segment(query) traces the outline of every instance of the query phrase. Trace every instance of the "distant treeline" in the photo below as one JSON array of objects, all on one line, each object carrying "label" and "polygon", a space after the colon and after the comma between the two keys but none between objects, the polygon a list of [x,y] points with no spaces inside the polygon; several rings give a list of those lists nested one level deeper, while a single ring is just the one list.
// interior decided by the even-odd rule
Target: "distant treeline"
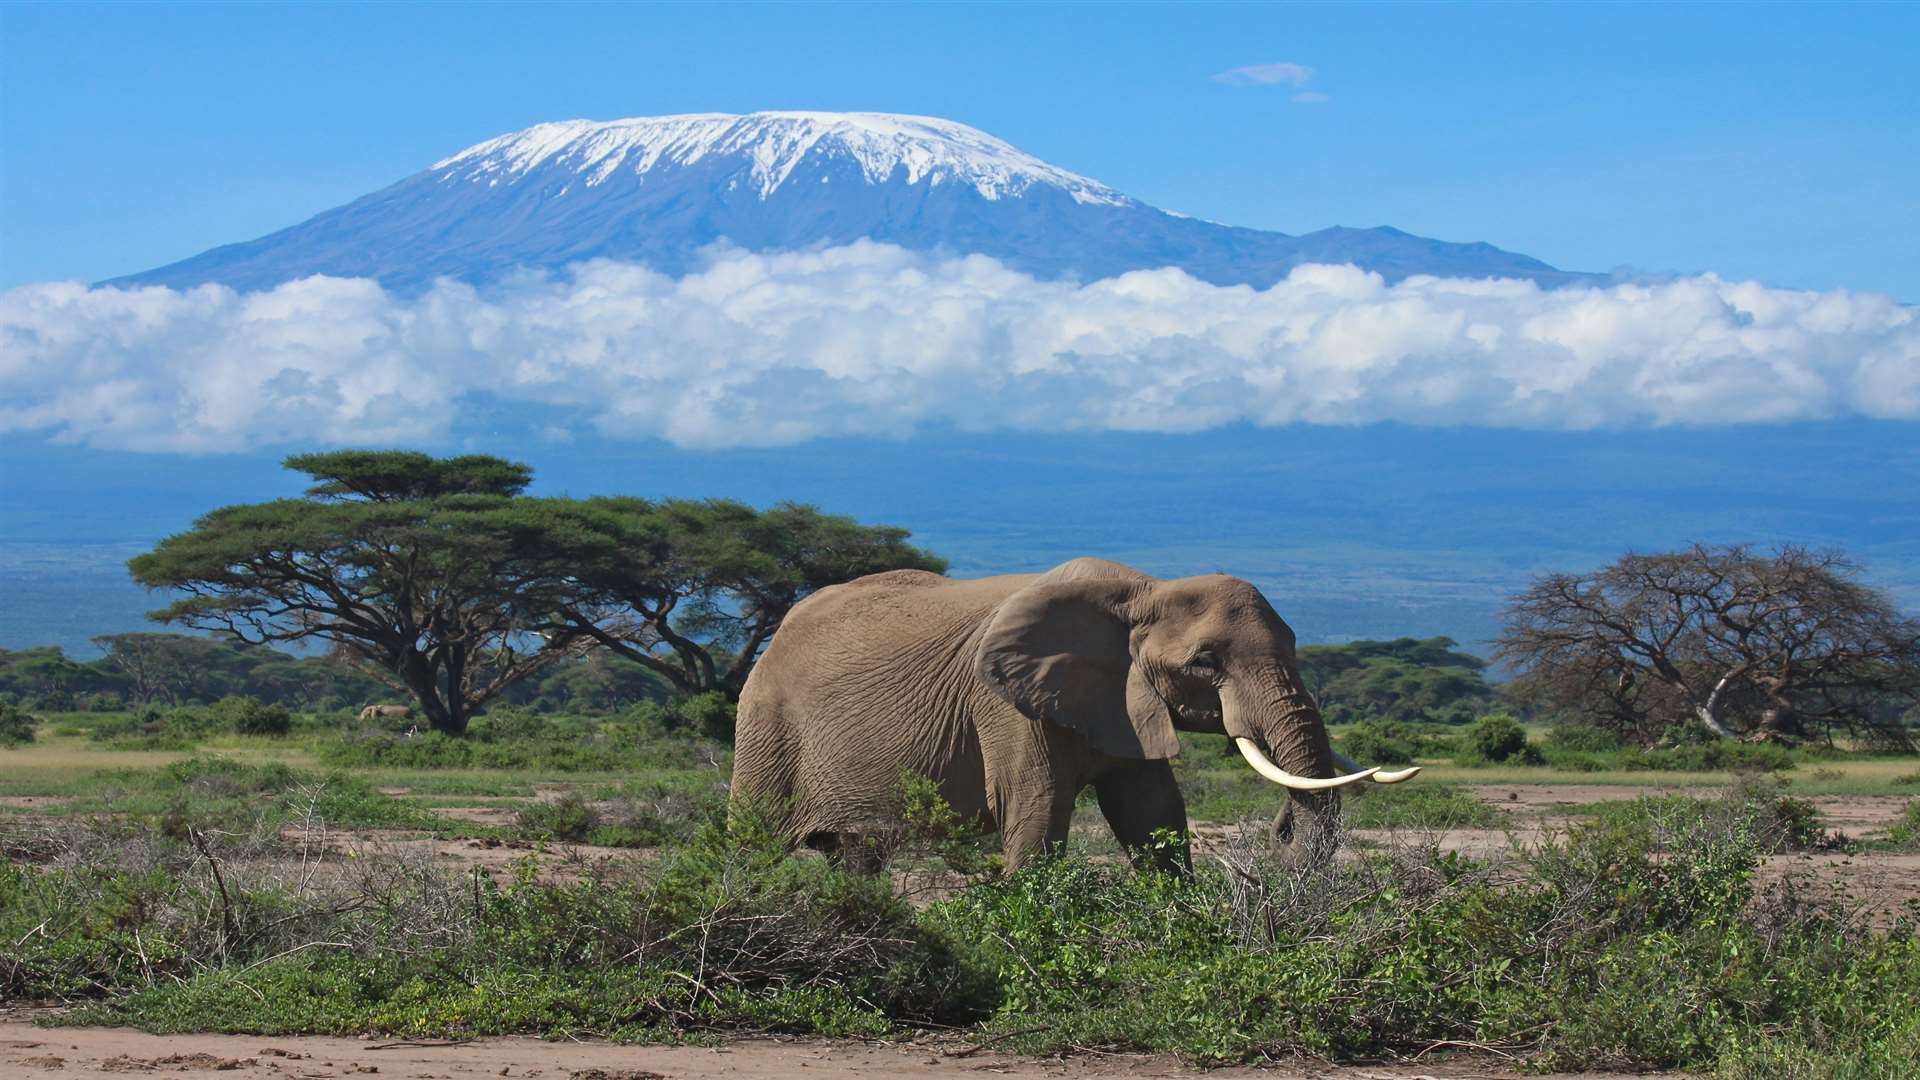
[{"label": "distant treeline", "polygon": [[1441,636],[1424,639],[1400,638],[1387,641],[1362,640],[1340,645],[1303,646],[1298,652],[1302,676],[1319,701],[1325,720],[1331,724],[1360,722],[1468,724],[1494,706],[1495,689],[1485,678],[1486,660],[1457,650],[1455,640]]},{"label": "distant treeline", "polygon": [[[94,638],[105,654],[93,660],[74,660],[57,646],[0,651],[0,701],[42,711],[114,711],[143,705],[207,705],[237,694],[303,711],[354,709],[371,702],[406,702],[407,696],[352,667],[325,656],[297,656],[270,647],[174,633],[126,633]],[[555,665],[543,677],[513,686],[500,702],[558,711],[604,713],[671,696],[665,681],[638,664],[602,651]]]},{"label": "distant treeline", "polygon": [[[149,705],[201,705],[238,695],[303,711],[330,711],[383,701],[405,702],[407,696],[346,664],[323,655],[297,656],[274,648],[174,633],[127,633],[95,638],[105,655],[89,661],[72,660],[58,646],[0,652],[0,701],[44,711],[109,711]],[[1494,691],[1482,675],[1487,662],[1456,649],[1453,639],[1440,637],[1302,647],[1301,670],[1332,724],[1358,721],[1468,723],[1492,707]],[[604,650],[559,664],[539,678],[512,687],[499,701],[546,711],[591,714],[612,713],[643,701],[663,701],[676,695],[666,681],[640,665]]]}]

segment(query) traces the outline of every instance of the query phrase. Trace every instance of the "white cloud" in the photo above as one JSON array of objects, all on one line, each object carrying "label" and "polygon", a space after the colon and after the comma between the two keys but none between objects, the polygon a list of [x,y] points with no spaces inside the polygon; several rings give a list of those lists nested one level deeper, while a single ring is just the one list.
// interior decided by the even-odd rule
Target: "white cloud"
[{"label": "white cloud", "polygon": [[1222,71],[1210,77],[1214,81],[1241,87],[1276,85],[1302,86],[1312,79],[1315,70],[1310,67],[1288,61],[1244,66]]},{"label": "white cloud", "polygon": [[86,445],[161,451],[220,451],[271,445],[432,443],[484,409],[539,406],[534,428],[668,439],[687,446],[779,445],[832,435],[905,434],[933,424],[969,429],[1190,431],[1228,424],[1400,422],[1546,428],[1712,425],[1854,416],[1920,419],[1920,322],[1913,309],[1878,294],[1793,291],[1707,277],[1547,291],[1522,281],[1416,278],[1394,285],[1348,266],[1305,266],[1269,289],[1212,286],[1171,268],[1081,284],[1036,280],[983,256],[938,257],[865,242],[806,254],[717,253],[706,270],[676,280],[633,265],[590,261],[559,277],[528,276],[484,289],[443,281],[419,297],[395,297],[368,280],[313,278],[246,295],[222,287],[117,289],[54,282],[0,292],[0,431],[35,432]]},{"label": "white cloud", "polygon": [[1315,104],[1324,103],[1330,100],[1328,95],[1315,91],[1301,91],[1292,95],[1291,100],[1296,103],[1309,104]]}]

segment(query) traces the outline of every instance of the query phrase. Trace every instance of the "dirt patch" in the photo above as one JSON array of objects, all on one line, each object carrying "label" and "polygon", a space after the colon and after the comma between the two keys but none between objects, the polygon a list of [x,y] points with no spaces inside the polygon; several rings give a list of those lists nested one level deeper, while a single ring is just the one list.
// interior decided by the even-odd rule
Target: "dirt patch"
[{"label": "dirt patch", "polygon": [[109,1073],[210,1070],[215,1071],[235,1071],[260,1064],[255,1057],[239,1058],[222,1057],[206,1052],[170,1054],[150,1059],[138,1058],[123,1054],[102,1060],[98,1065],[99,1071]]},{"label": "dirt patch", "polygon": [[[70,1080],[75,1077],[208,1071],[239,1077],[296,1080],[376,1075],[383,1080],[462,1080],[501,1077],[541,1080],[766,1080],[795,1077],[924,1080],[991,1075],[1037,1078],[1208,1078],[1212,1080],[1516,1080],[1524,1075],[1503,1061],[1451,1059],[1346,1067],[1309,1062],[1280,1063],[1267,1067],[1201,1070],[1158,1056],[1094,1054],[1062,1060],[1013,1057],[950,1039],[863,1043],[768,1038],[735,1041],[707,1047],[624,1046],[592,1041],[556,1042],[511,1037],[464,1041],[318,1037],[300,1038],[217,1035],[156,1035],[111,1028],[37,1029],[18,1022],[0,1022],[0,1074],[23,1080]],[[1579,1080],[1627,1080],[1624,1074],[1582,1073]]]},{"label": "dirt patch", "polygon": [[1646,787],[1623,785],[1563,783],[1521,785],[1471,785],[1468,790],[1477,798],[1496,809],[1514,815],[1553,816],[1556,809],[1602,802],[1628,801],[1645,796],[1682,795],[1693,797],[1711,797],[1719,793],[1719,788],[1671,787]]},{"label": "dirt patch", "polygon": [[493,827],[510,828],[515,825],[520,808],[501,806],[449,806],[430,808],[430,812],[440,817],[456,821]]},{"label": "dirt patch", "polygon": [[1883,838],[1888,828],[1902,817],[1913,797],[1900,795],[1854,795],[1850,796],[1814,796],[1809,799],[1821,813],[1823,822],[1829,829],[1843,832],[1855,838]]},{"label": "dirt patch", "polygon": [[[1534,785],[1473,785],[1468,789],[1484,803],[1515,818],[1538,824],[1557,824],[1580,819],[1583,815],[1566,813],[1569,809],[1603,802],[1628,801],[1646,796],[1680,795],[1699,798],[1717,798],[1725,789],[1674,786],[1662,787],[1569,783],[1561,784],[1550,783]],[[1857,839],[1880,835],[1903,814],[1912,797],[1903,795],[1803,795],[1819,812],[1826,827]]]}]

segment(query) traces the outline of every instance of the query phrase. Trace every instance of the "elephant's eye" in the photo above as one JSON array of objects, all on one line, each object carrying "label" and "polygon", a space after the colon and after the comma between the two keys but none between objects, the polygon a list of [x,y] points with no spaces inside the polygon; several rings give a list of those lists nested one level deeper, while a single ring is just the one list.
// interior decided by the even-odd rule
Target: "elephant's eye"
[{"label": "elephant's eye", "polygon": [[1185,665],[1188,670],[1208,674],[1217,674],[1220,670],[1220,664],[1217,658],[1210,654],[1202,653],[1191,658]]}]

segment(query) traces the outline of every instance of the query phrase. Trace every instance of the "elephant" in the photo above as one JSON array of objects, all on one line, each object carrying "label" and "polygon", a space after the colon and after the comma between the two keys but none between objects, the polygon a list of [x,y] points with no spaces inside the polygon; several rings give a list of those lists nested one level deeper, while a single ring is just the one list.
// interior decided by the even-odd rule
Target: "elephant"
[{"label": "elephant", "polygon": [[361,722],[383,719],[410,719],[414,713],[410,706],[398,705],[384,705],[368,704],[360,711],[358,717]]},{"label": "elephant", "polygon": [[1319,710],[1296,668],[1294,633],[1252,584],[1223,574],[1162,580],[1110,561],[1081,557],[1044,573],[957,580],[918,570],[890,570],[817,591],[788,613],[748,678],[738,704],[732,798],[736,816],[749,803],[771,814],[790,842],[857,859],[857,841],[894,830],[901,774],[926,775],[957,813],[1000,833],[1006,864],[1016,869],[1064,843],[1078,792],[1090,785],[1117,840],[1130,851],[1174,870],[1191,868],[1186,847],[1153,843],[1157,830],[1187,834],[1186,808],[1169,760],[1179,752],[1178,731],[1225,733],[1256,772],[1286,789],[1288,800],[1277,833],[1288,856],[1307,860],[1330,852],[1340,787],[1360,780],[1397,783],[1419,772],[1363,769],[1333,752]]}]

